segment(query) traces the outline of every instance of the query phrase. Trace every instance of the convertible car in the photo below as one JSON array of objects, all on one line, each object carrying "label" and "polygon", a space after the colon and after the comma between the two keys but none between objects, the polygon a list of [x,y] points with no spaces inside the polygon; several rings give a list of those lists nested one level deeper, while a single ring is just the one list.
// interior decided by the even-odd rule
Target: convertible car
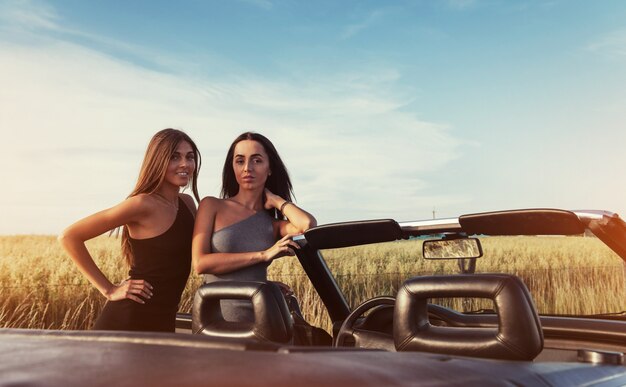
[{"label": "convertible car", "polygon": [[[529,209],[463,215],[457,218],[402,222],[386,219],[320,225],[293,239],[300,245],[296,257],[329,322],[324,331],[306,324],[293,297],[285,297],[273,282],[224,282],[200,286],[191,313],[178,315],[177,334],[0,329],[0,385],[204,385],[237,386],[270,385],[378,386],[391,385],[626,386],[626,312],[626,224],[618,215],[604,211],[569,211],[553,209]],[[254,322],[224,321],[219,302],[232,299],[246,300],[254,306]]]}]

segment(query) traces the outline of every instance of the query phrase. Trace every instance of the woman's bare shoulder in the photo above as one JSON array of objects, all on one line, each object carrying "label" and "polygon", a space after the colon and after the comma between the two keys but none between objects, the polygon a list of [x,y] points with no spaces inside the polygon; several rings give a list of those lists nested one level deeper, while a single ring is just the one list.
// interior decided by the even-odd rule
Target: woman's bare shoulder
[{"label": "woman's bare shoulder", "polygon": [[152,210],[158,204],[154,198],[150,194],[142,193],[126,198],[121,204],[128,207],[140,212]]},{"label": "woman's bare shoulder", "polygon": [[226,201],[227,200],[218,198],[211,196],[206,196],[201,200],[199,204],[199,208],[208,210],[213,212],[217,212],[221,210],[225,207],[226,203]]},{"label": "woman's bare shoulder", "polygon": [[202,197],[201,203],[204,202],[205,202],[208,204],[219,206],[221,206],[225,204],[228,200],[211,196],[207,196],[203,198]]}]

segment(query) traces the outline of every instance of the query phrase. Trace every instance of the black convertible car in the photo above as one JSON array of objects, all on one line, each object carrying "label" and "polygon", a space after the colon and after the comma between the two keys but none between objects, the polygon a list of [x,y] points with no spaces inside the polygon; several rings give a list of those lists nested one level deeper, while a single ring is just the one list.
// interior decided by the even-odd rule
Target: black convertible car
[{"label": "black convertible car", "polygon": [[[199,287],[191,315],[178,315],[179,334],[59,331],[0,329],[0,385],[216,385],[225,386],[282,385],[368,386],[395,385],[626,386],[626,313],[626,223],[615,214],[603,211],[568,211],[552,209],[533,209],[471,214],[449,219],[402,222],[386,219],[321,225],[294,239],[302,247],[297,253],[298,260],[330,319],[329,335],[317,329],[302,329],[298,307],[271,283],[215,283]],[[254,305],[255,321],[248,323],[224,321],[219,306],[222,299],[246,299]],[[402,278],[400,266],[416,267],[426,261],[431,265]],[[340,272],[349,257],[356,265],[358,277]],[[598,247],[605,249],[610,263],[595,261]],[[353,284],[358,280],[366,290],[355,292]],[[503,248],[502,241],[519,245],[517,249]],[[368,286],[381,279],[388,281],[380,287]],[[308,345],[297,335],[310,334]],[[565,253],[565,243],[575,244]],[[578,262],[588,262],[580,268],[573,266]],[[566,289],[560,295],[552,287]],[[520,267],[523,259],[531,269]]]}]

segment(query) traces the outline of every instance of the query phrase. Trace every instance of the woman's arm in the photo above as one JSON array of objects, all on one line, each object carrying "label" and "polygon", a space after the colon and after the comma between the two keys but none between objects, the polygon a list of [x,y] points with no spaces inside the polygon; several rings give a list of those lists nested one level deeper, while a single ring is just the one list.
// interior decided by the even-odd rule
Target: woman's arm
[{"label": "woman's arm", "polygon": [[300,248],[297,244],[290,239],[292,235],[288,235],[278,241],[271,247],[264,251],[237,253],[211,253],[211,243],[214,222],[219,206],[219,199],[212,197],[205,197],[200,203],[196,217],[192,247],[192,257],[194,269],[198,274],[221,274],[226,273],[262,262],[267,262],[280,257],[288,255],[294,255],[293,248]]},{"label": "woman's arm", "polygon": [[145,303],[139,296],[150,299],[152,286],[143,280],[128,280],[119,285],[112,284],[97,266],[85,245],[86,241],[122,225],[135,222],[145,214],[146,208],[143,198],[134,196],[111,208],[99,212],[82,219],[65,229],[57,238],[61,245],[80,270],[95,287],[109,300],[116,300],[128,298],[140,303]]},{"label": "woman's arm", "polygon": [[266,198],[265,205],[267,209],[275,208],[281,211],[288,221],[278,221],[279,231],[279,235],[282,237],[288,234],[300,234],[317,225],[316,219],[309,213],[300,208],[293,203],[288,201],[266,189],[265,190],[265,194]]}]

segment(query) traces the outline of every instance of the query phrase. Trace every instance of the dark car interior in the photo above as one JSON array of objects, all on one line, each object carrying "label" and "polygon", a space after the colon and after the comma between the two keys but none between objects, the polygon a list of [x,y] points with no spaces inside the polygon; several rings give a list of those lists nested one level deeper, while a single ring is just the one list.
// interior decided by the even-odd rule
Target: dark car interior
[{"label": "dark car interior", "polygon": [[[423,233],[444,232],[459,234],[459,230],[446,228],[422,230],[407,230],[391,219],[323,225],[307,231],[299,242],[302,247],[298,254],[298,258],[326,306],[334,322],[333,347],[404,352],[415,351],[457,356],[506,360],[539,361],[580,361],[622,365],[626,342],[626,325],[625,321],[561,316],[539,316],[530,294],[521,279],[509,274],[465,274],[414,277],[405,281],[396,297],[381,296],[373,298],[350,310],[317,250],[406,239]],[[267,283],[206,284],[198,290],[193,309],[193,332],[220,338],[237,337],[287,345],[294,343],[294,319],[278,289]],[[522,210],[497,213],[468,215],[458,218],[463,235],[531,235],[536,234],[575,235],[584,231],[585,225],[572,212],[557,210]],[[492,300],[495,306],[493,313],[465,314],[429,302],[430,299],[447,297],[483,298]],[[219,312],[219,299],[249,299],[254,306],[255,322],[241,323],[224,321]]]}]

